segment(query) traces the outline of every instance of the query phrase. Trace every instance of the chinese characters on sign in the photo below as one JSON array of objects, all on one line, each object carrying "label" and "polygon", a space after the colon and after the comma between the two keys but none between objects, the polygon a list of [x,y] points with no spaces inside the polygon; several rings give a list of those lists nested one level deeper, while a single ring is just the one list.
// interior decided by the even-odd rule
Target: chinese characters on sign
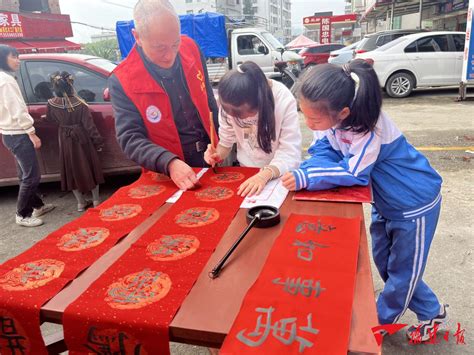
[{"label": "chinese characters on sign", "polygon": [[0,13],[0,38],[19,38],[23,37],[23,30],[21,21],[18,14],[14,13]]},{"label": "chinese characters on sign", "polygon": [[327,44],[331,42],[331,18],[329,17],[324,17],[321,19],[320,34],[320,43],[323,44]]}]

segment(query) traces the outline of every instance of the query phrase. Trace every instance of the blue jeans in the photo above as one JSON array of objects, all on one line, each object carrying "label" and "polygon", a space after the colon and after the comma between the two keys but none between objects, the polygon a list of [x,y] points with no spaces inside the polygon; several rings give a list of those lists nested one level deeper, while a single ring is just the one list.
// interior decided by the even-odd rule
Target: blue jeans
[{"label": "blue jeans", "polygon": [[20,182],[17,204],[17,214],[22,217],[28,217],[32,216],[33,208],[41,208],[44,204],[37,192],[40,180],[40,174],[38,162],[33,144],[27,134],[22,134],[18,135],[2,135],[2,140],[4,145],[15,157],[17,163],[18,175]]}]

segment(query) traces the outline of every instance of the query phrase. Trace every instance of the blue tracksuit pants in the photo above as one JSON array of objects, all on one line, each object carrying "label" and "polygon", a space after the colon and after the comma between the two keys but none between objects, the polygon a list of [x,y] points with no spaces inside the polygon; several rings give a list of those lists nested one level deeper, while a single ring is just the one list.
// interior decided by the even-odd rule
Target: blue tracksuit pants
[{"label": "blue tracksuit pants", "polygon": [[430,246],[434,235],[439,216],[441,203],[427,214],[411,220],[398,221],[384,219],[373,206],[372,213],[372,223],[370,229],[372,240],[372,249],[374,261],[381,277],[386,284],[377,301],[379,324],[385,324],[397,323],[408,307],[416,314],[419,320],[428,320],[437,316],[440,311],[440,304],[436,296],[430,288],[423,282],[422,278],[426,263]]}]

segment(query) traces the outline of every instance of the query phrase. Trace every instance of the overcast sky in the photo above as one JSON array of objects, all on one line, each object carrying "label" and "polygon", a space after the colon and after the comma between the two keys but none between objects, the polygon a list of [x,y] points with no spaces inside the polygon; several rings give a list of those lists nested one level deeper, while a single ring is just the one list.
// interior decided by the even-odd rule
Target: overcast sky
[{"label": "overcast sky", "polygon": [[[128,8],[134,6],[137,0],[60,0],[61,12],[70,15],[72,21],[80,22],[95,26],[111,29],[115,28],[116,21],[132,19],[132,9]],[[302,28],[302,18],[311,15],[315,12],[328,11],[333,11],[335,15],[344,13],[345,0],[292,0],[292,23],[294,28],[298,27]],[[96,29],[81,25],[73,24],[73,28],[74,36],[71,40],[83,43],[90,41],[90,36],[101,32],[101,29]]]}]

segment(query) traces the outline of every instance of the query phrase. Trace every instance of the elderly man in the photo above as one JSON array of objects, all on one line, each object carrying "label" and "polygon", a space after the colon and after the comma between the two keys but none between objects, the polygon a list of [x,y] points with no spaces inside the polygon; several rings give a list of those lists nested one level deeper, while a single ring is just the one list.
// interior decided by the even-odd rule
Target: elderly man
[{"label": "elderly man", "polygon": [[213,112],[214,121],[217,128],[217,107],[208,78],[205,61],[198,47],[193,40],[188,37],[180,35],[180,24],[178,16],[168,0],[139,0],[134,9],[135,28],[133,32],[136,44],[128,56],[114,71],[109,80],[109,87],[115,115],[117,138],[122,149],[128,157],[146,169],[167,174],[179,188],[184,190],[193,188],[198,181],[191,167],[201,167],[206,166],[203,155],[210,140],[210,112]]}]

